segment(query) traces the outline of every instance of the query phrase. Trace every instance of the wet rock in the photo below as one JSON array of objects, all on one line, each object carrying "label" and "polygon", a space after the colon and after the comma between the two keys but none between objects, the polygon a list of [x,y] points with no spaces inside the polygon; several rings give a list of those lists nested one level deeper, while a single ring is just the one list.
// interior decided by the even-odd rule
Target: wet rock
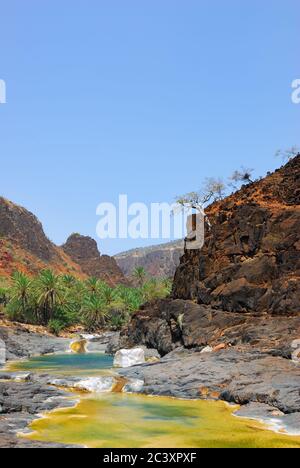
[{"label": "wet rock", "polygon": [[268,427],[273,430],[290,433],[288,434],[292,435],[300,435],[300,412],[289,414],[285,414],[278,410],[275,410],[274,407],[265,404],[257,403],[251,403],[241,407],[241,408],[235,412],[235,415],[240,417],[258,420],[264,423]]},{"label": "wet rock", "polygon": [[138,393],[142,392],[144,384],[144,380],[134,379],[125,384],[125,385],[123,388],[123,392],[130,393]]}]

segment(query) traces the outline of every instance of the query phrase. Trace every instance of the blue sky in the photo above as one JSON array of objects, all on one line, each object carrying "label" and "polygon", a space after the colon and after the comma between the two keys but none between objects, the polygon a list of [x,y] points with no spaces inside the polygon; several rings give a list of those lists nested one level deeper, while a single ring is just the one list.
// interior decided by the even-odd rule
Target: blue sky
[{"label": "blue sky", "polygon": [[[33,211],[41,220],[48,236],[58,244],[62,244],[70,233],[75,232],[96,236],[96,207],[101,201],[115,202],[122,193],[128,194],[130,202],[171,202],[177,194],[198,189],[206,176],[220,176],[225,178],[242,165],[255,168],[256,176],[263,175],[280,164],[274,157],[275,150],[299,143],[299,106],[291,102],[291,82],[300,76],[299,49],[299,0],[271,0],[264,2],[253,0],[88,0],[26,0],[1,1],[0,58],[0,78],[7,82],[7,105],[0,105],[1,194]],[[145,240],[99,240],[100,251],[112,253],[154,242]]]}]

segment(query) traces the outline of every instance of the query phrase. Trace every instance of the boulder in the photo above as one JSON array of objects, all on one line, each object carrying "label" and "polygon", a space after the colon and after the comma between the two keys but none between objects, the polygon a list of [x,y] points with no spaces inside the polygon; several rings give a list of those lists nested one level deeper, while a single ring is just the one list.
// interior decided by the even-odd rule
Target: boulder
[{"label": "boulder", "polygon": [[0,365],[4,365],[6,361],[6,346],[4,341],[0,339]]},{"label": "boulder", "polygon": [[112,377],[90,377],[88,378],[80,381],[74,384],[74,387],[78,389],[83,391],[100,393],[107,392],[111,392],[116,383],[115,379]]},{"label": "boulder", "polygon": [[145,363],[145,353],[143,348],[134,348],[132,349],[122,349],[118,351],[115,355],[114,360],[114,366],[117,367],[125,368],[130,367],[136,365]]}]

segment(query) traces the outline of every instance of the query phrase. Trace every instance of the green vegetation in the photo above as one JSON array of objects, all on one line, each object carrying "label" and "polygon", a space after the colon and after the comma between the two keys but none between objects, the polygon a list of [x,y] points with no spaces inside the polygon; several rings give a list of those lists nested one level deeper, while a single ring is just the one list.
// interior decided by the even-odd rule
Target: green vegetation
[{"label": "green vegetation", "polygon": [[143,269],[138,269],[135,276],[137,287],[128,287],[120,285],[113,288],[94,277],[82,282],[71,275],[56,275],[52,270],[44,270],[36,278],[31,278],[24,274],[19,272],[14,273],[8,285],[0,285],[0,305],[7,318],[13,321],[47,326],[50,332],[58,336],[63,329],[76,325],[83,325],[87,331],[93,332],[105,327],[119,329],[129,321],[132,313],[140,308],[143,303],[168,296],[171,290],[171,281],[164,279],[148,278]]}]

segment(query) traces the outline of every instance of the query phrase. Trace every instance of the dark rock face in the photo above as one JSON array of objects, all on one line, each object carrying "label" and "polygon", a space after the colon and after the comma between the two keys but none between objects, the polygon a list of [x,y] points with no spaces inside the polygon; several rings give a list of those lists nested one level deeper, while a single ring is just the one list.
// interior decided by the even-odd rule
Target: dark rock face
[{"label": "dark rock face", "polygon": [[155,246],[133,250],[119,254],[115,256],[118,265],[126,276],[130,276],[136,267],[143,267],[149,275],[159,277],[173,277],[180,262],[180,258],[184,252],[184,245],[183,241],[178,241]]},{"label": "dark rock face", "polygon": [[205,304],[217,309],[235,312],[255,312],[286,315],[291,314],[299,314],[300,284],[300,210],[299,200],[300,180],[300,154],[280,170],[260,181],[244,188],[230,197],[210,207],[207,211],[212,227],[206,233],[205,245],[202,250],[187,250],[182,258],[175,275],[173,294],[174,298],[195,300],[200,304]]},{"label": "dark rock face", "polygon": [[66,243],[62,247],[63,251],[76,263],[80,266],[83,272],[89,276],[93,276],[102,280],[103,280],[112,285],[120,283],[126,284],[126,280],[122,272],[118,266],[114,258],[106,255],[101,255],[99,251],[95,240],[87,236],[83,236],[79,234],[73,234],[68,239]]},{"label": "dark rock face", "polygon": [[292,351],[291,343],[300,337],[300,316],[285,317],[254,314],[243,314],[217,310],[205,305],[198,305],[191,301],[169,299],[146,305],[139,313],[134,314],[128,327],[121,332],[120,347],[128,347],[138,345],[144,345],[150,348],[156,348],[161,355],[165,355],[175,349],[182,346],[187,349],[200,350],[206,346],[215,347],[221,345],[228,347],[236,347],[246,351],[254,347],[266,353],[291,359]]}]

